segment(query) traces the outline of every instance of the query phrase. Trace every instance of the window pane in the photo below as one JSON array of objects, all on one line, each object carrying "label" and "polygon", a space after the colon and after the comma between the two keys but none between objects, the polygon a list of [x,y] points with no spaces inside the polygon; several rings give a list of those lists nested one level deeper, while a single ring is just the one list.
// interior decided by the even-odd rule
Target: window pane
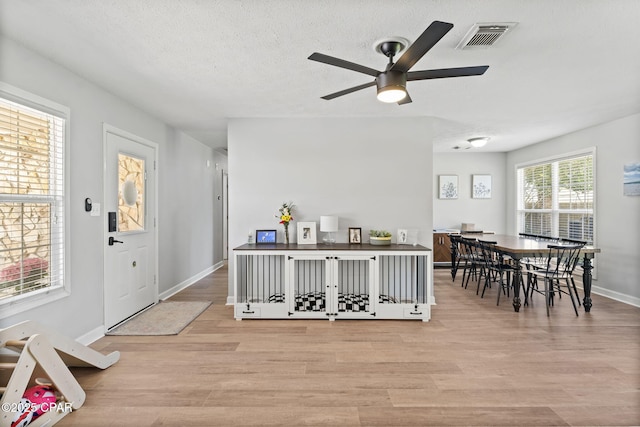
[{"label": "window pane", "polygon": [[586,156],[559,162],[558,171],[559,176],[558,203],[560,209],[593,209],[593,178],[592,156]]},{"label": "window pane", "polygon": [[552,190],[551,167],[550,163],[526,168],[524,169],[523,180],[523,195],[524,209],[550,209],[552,206]]},{"label": "window pane", "polygon": [[593,243],[593,216],[590,214],[582,214],[560,213],[559,216],[559,236],[562,238],[585,241],[589,243]]},{"label": "window pane", "polygon": [[0,172],[0,194],[47,194],[49,190],[50,171],[49,167],[50,157],[49,149],[50,125],[46,116],[41,116],[35,111],[24,111],[9,105],[0,105]]},{"label": "window pane", "polygon": [[532,234],[548,236],[552,236],[552,217],[551,213],[524,212],[524,217],[522,223],[524,228],[521,232]]},{"label": "window pane", "polygon": [[144,160],[120,153],[118,156],[119,178],[119,198],[118,202],[119,208],[119,219],[118,230],[121,232],[144,230],[145,208],[144,202],[145,198],[145,164]]},{"label": "window pane", "polygon": [[49,268],[50,264],[51,224],[50,205],[46,203],[0,203],[0,299],[42,288],[50,285]]}]

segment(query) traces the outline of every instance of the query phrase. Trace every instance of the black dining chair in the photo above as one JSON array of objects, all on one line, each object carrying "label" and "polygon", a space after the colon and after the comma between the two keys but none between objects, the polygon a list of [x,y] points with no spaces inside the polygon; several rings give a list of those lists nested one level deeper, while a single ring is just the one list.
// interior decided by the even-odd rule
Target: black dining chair
[{"label": "black dining chair", "polygon": [[[541,266],[530,271],[531,276],[544,280],[544,289],[539,288],[537,280],[529,281],[526,292],[532,303],[533,292],[544,294],[545,298],[547,317],[550,312],[550,307],[554,305],[554,298],[557,293],[559,297],[564,293],[570,296],[576,316],[578,316],[576,301],[580,304],[575,283],[573,279],[573,272],[578,262],[579,258],[580,250],[584,247],[584,243],[572,244],[549,244],[545,266]],[[561,286],[561,281],[564,281],[566,285],[566,291]]]},{"label": "black dining chair", "polygon": [[472,275],[474,279],[479,281],[484,273],[483,264],[479,251],[477,240],[473,238],[469,238],[461,237],[460,240],[461,258],[465,262],[463,266],[463,274],[461,286],[467,287]]},{"label": "black dining chair", "polygon": [[459,234],[448,234],[451,244],[451,249],[453,252],[452,258],[453,262],[451,274],[452,276],[452,281],[455,281],[456,276],[458,271],[460,267],[460,263],[463,261],[461,243],[460,241],[461,237]]},{"label": "black dining chair", "polygon": [[517,270],[514,265],[506,261],[501,253],[495,249],[497,242],[493,241],[487,241],[479,240],[480,249],[485,268],[485,279],[483,291],[481,297],[483,297],[487,288],[491,288],[491,281],[496,282],[498,286],[497,305],[499,305],[501,295],[504,294],[508,297],[510,292],[510,288],[514,286],[519,286],[523,283],[513,283],[512,278],[517,276],[513,273]]}]

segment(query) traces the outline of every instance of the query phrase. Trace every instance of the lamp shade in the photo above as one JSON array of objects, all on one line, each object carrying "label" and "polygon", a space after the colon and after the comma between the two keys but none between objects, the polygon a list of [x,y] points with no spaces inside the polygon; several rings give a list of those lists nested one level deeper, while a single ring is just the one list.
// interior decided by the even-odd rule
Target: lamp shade
[{"label": "lamp shade", "polygon": [[337,232],[338,230],[338,217],[336,216],[321,216],[320,219],[320,231],[323,232]]}]

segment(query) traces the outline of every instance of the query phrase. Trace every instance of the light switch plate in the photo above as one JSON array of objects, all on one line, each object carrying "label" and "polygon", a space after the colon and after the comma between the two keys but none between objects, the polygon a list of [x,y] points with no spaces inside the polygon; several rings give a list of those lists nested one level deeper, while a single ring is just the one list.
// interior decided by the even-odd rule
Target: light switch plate
[{"label": "light switch plate", "polygon": [[93,203],[92,205],[92,209],[90,213],[90,215],[96,217],[100,216],[100,203]]}]

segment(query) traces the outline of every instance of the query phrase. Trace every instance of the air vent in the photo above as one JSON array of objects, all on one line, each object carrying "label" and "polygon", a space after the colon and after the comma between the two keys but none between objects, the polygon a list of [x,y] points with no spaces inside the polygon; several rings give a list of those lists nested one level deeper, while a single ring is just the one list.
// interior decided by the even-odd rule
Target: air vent
[{"label": "air vent", "polygon": [[511,29],[518,24],[514,22],[509,23],[479,23],[474,25],[456,47],[458,49],[485,48],[495,44]]}]

